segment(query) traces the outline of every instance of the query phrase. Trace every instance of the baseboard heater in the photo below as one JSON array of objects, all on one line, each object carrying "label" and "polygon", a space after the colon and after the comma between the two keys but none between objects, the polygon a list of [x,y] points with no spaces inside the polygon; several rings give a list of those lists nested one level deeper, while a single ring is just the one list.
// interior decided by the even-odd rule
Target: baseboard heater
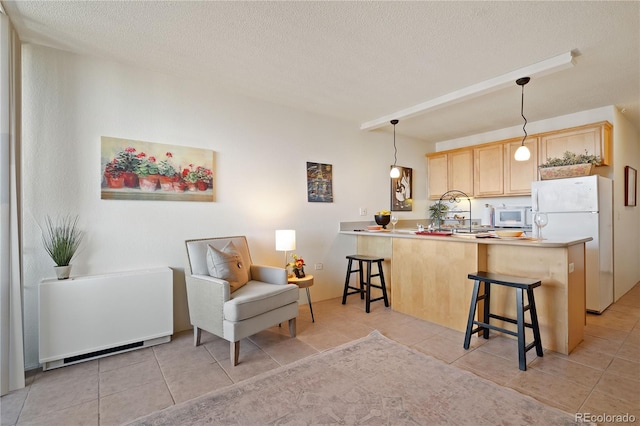
[{"label": "baseboard heater", "polygon": [[43,370],[47,370],[159,344],[169,342],[173,333],[173,271],[168,267],[92,276],[74,277],[67,280],[43,280],[39,287],[40,335],[39,358]]}]

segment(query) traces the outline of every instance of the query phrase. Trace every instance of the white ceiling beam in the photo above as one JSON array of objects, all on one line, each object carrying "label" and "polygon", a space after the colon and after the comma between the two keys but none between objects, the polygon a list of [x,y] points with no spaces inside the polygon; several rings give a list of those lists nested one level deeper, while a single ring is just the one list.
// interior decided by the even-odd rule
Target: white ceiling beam
[{"label": "white ceiling beam", "polygon": [[563,70],[574,66],[573,53],[570,51],[543,61],[537,63],[467,87],[441,96],[433,99],[379,118],[361,124],[360,130],[374,130],[390,124],[390,120],[395,119],[402,120],[417,116],[433,110],[477,97],[513,85],[518,78],[525,77],[537,78]]}]

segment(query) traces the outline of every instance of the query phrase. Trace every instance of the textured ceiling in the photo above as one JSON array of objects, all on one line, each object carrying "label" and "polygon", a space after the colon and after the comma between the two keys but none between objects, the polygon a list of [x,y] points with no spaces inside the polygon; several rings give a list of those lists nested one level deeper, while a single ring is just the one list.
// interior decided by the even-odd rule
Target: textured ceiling
[{"label": "textured ceiling", "polygon": [[[551,75],[534,79],[525,87],[525,116],[533,121],[609,105],[625,108],[625,114],[640,130],[640,1],[500,2],[358,2],[122,1],[1,1],[23,41],[96,56],[202,82],[227,91],[345,120],[357,126],[437,97],[573,50],[576,54],[574,67]],[[400,122],[396,132],[434,142],[521,124],[520,110],[520,87],[514,85],[468,101],[461,102]]]}]

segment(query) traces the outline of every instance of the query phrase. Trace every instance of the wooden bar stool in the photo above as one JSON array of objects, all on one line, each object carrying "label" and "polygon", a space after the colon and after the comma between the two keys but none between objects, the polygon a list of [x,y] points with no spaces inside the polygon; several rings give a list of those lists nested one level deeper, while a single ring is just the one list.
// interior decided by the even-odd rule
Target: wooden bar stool
[{"label": "wooden bar stool", "polygon": [[[361,299],[366,299],[366,312],[370,313],[370,303],[379,300],[384,300],[385,306],[389,306],[383,270],[382,266],[383,258],[361,255],[349,255],[345,257],[348,259],[348,264],[342,301],[342,305],[346,304],[346,299],[348,295],[359,294]],[[349,285],[351,273],[359,272],[359,287]],[[382,296],[377,298],[371,299],[370,291],[372,287],[377,288],[382,290]],[[372,264],[377,263],[378,273],[372,275]],[[370,280],[375,277],[379,277],[380,285],[374,284]],[[352,269],[353,265],[353,261],[357,261],[358,265],[357,269]],[[366,281],[365,279],[363,266],[366,262]]]},{"label": "wooden bar stool", "polygon": [[[464,342],[464,349],[469,349],[471,334],[482,332],[485,339],[489,339],[489,328],[517,337],[518,345],[519,369],[526,372],[526,352],[535,347],[537,355],[542,357],[543,355],[533,289],[541,285],[539,280],[503,275],[481,271],[468,274],[468,278],[474,280],[474,284]],[[513,319],[490,313],[490,292],[492,284],[500,285],[515,288],[516,292],[516,304],[517,318]],[[517,325],[517,332],[489,324],[491,318],[511,323]],[[484,307],[482,315],[482,321],[475,320],[477,302],[484,299]],[[527,345],[525,341],[525,326],[533,330],[534,340]],[[530,324],[525,321],[524,314],[528,310],[530,315]],[[484,283],[484,294],[479,295],[480,283]],[[528,301],[528,305],[524,305],[523,295],[526,291]],[[474,330],[473,325],[479,325]]]}]

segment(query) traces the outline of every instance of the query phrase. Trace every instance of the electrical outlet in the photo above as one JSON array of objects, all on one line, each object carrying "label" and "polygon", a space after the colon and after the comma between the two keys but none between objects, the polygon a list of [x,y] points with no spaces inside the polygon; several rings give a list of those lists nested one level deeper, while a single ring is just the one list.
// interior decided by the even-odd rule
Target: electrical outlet
[{"label": "electrical outlet", "polygon": [[317,263],[314,265],[315,269],[316,270],[323,270],[323,264],[321,263]]},{"label": "electrical outlet", "polygon": [[359,210],[360,217],[361,216],[366,216],[367,214],[367,208],[365,207],[361,207]]}]

